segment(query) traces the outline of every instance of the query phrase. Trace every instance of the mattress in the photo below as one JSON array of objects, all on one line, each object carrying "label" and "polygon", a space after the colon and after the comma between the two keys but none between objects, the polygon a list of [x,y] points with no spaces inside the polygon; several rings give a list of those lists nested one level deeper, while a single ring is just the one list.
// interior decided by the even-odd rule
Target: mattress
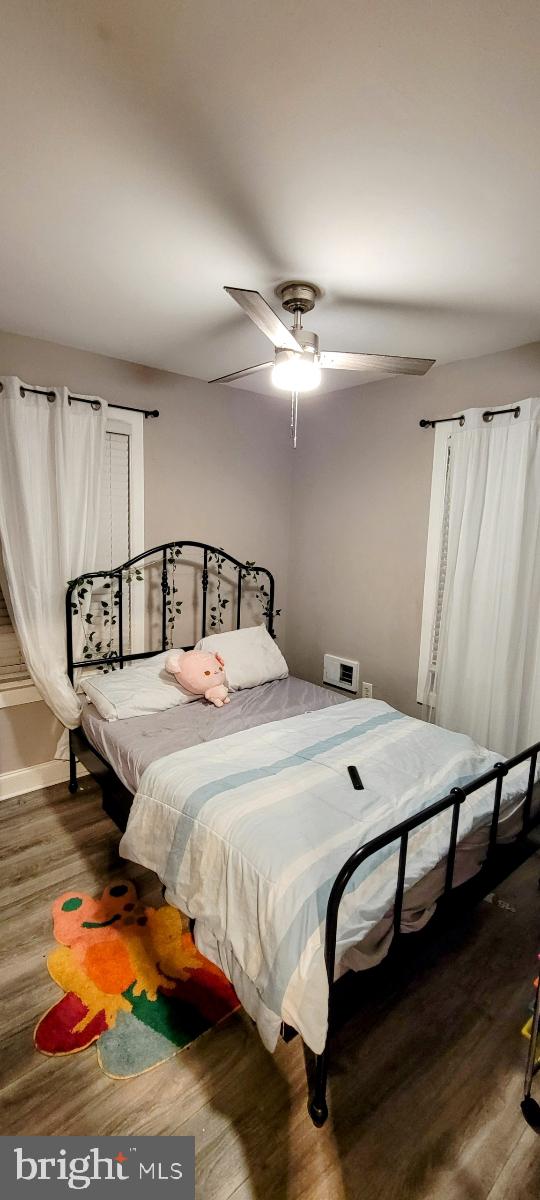
[{"label": "mattress", "polygon": [[333,706],[348,701],[347,697],[291,676],[230,694],[230,703],[220,709],[205,702],[196,702],[175,707],[160,713],[110,722],[102,718],[92,704],[85,704],[82,715],[82,727],[88,740],[113,769],[118,777],[133,794],[137,791],[142,774],[152,762],[174,752],[277,720]]}]

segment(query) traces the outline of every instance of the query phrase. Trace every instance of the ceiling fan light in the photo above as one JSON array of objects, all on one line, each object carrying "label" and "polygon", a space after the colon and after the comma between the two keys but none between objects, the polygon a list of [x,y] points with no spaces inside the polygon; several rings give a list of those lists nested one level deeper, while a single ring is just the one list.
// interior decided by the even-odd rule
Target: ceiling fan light
[{"label": "ceiling fan light", "polygon": [[321,371],[317,357],[309,349],[300,354],[290,350],[277,350],[272,375],[272,382],[277,389],[286,391],[309,392],[315,390],[321,382]]}]

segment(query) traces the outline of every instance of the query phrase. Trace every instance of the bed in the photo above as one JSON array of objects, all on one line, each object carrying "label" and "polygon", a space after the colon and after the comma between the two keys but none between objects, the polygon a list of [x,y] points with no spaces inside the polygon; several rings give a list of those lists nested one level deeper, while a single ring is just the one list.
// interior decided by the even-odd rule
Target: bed
[{"label": "bed", "polygon": [[[167,898],[194,919],[197,946],[226,973],[270,1050],[283,1030],[298,1031],[317,1057],[308,1110],[316,1126],[327,1120],[326,1089],[334,981],[346,970],[373,966],[385,956],[393,938],[427,924],[440,896],[447,902],[463,882],[491,866],[499,843],[527,833],[539,816],[535,789],[538,743],[504,763],[469,739],[402,714],[380,701],[354,700],[289,676],[232,695],[228,708],[219,711],[201,702],[144,717],[105,722],[90,704],[84,708],[82,727],[70,735],[71,791],[76,787],[76,756],[102,783],[105,808],[124,832],[120,853],[154,870],[165,885]],[[168,566],[177,564],[176,550],[201,549],[202,633],[206,634],[208,607],[209,563],[228,563],[237,575],[236,628],[242,625],[242,586],[256,579],[268,632],[273,635],[274,583],[270,573],[205,544],[178,542],[145,553],[159,561],[164,612],[171,594]],[[86,592],[97,576],[116,580],[116,639],[100,665],[121,667],[150,653],[125,650],[123,630],[124,580],[145,555],[111,572],[86,575]],[[68,668],[71,675],[90,658],[73,659],[74,592],[82,590],[80,580],[71,582],[67,600]],[[364,789],[354,790],[347,769],[349,762],[359,765]],[[171,628],[162,620],[160,650],[167,646]]]}]

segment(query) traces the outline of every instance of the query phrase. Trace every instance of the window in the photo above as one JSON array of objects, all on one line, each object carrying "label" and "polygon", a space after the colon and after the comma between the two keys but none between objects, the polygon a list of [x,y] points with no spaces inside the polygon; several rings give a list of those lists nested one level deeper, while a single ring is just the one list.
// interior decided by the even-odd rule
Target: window
[{"label": "window", "polygon": [[[110,407],[108,413],[102,498],[99,521],[97,568],[106,570],[117,566],[144,550],[144,508],[143,415]],[[4,595],[0,589],[0,707],[41,700],[41,696],[32,682],[18,643]],[[132,651],[144,650],[144,589],[134,589],[124,598],[126,625],[126,643]],[[93,597],[100,599],[97,588]]]},{"label": "window", "polygon": [[96,561],[100,568],[112,568],[130,557],[131,548],[130,509],[130,432],[119,432],[110,427],[106,431],[105,455],[99,524],[98,545]]},{"label": "window", "polygon": [[[106,434],[105,457],[96,564],[99,570],[113,569],[142,551],[144,547],[143,415],[110,408]],[[144,588],[126,585],[123,593],[125,650],[133,652],[144,649]],[[104,588],[96,587],[92,594],[91,609],[98,634],[100,630],[101,601],[109,597]]]},{"label": "window", "polygon": [[438,655],[447,562],[451,453],[451,433],[436,437],[433,466],[423,606],[421,641],[417,693],[417,702],[426,706],[427,716],[433,710],[436,702]]}]

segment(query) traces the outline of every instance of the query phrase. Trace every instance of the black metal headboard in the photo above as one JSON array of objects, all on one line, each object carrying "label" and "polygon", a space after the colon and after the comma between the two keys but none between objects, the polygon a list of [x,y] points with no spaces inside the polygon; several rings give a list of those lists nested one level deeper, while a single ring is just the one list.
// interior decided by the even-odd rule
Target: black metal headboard
[{"label": "black metal headboard", "polygon": [[[273,574],[251,561],[243,563],[220,548],[196,541],[181,540],[163,544],[143,552],[112,570],[88,572],[69,582],[66,594],[66,622],[67,672],[72,683],[75,668],[92,666],[113,669],[133,660],[149,657],[173,644],[172,639],[176,617],[180,614],[183,602],[177,599],[178,593],[176,571],[185,564],[192,570],[201,599],[200,637],[206,637],[208,624],[218,631],[223,624],[223,614],[231,599],[222,596],[223,569],[227,565],[233,571],[235,628],[241,628],[243,588],[247,581],[251,591],[261,604],[262,612],[269,633],[275,637],[273,621],[279,610],[274,611],[275,588]],[[126,649],[126,606],[130,605],[132,584],[143,581],[143,570],[148,565],[158,576],[158,584],[153,590],[159,611],[158,647],[135,652]],[[84,631],[82,657],[74,659],[74,624],[77,620]],[[217,581],[215,603],[208,606],[210,572]],[[200,563],[184,559],[184,550],[203,551]],[[98,608],[98,621],[90,606],[90,599]],[[96,581],[102,580],[98,588],[96,601]],[[182,648],[191,650],[194,643]]]}]

